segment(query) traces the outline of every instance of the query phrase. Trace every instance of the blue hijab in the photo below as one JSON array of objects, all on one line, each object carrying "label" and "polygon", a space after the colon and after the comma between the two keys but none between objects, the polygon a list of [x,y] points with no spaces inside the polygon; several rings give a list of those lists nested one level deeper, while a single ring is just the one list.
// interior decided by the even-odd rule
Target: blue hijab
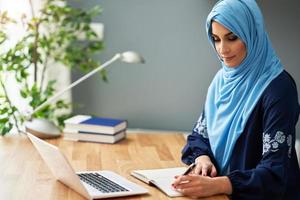
[{"label": "blue hijab", "polygon": [[279,75],[283,69],[279,59],[276,55],[264,27],[263,18],[259,8],[254,0],[220,0],[214,7],[208,16],[207,21],[207,32],[210,43],[214,46],[211,34],[211,27],[212,21],[218,22],[231,31],[243,41],[246,46],[247,51],[247,55],[240,65],[234,68],[227,67],[221,59],[222,67],[215,76],[208,90],[205,106],[205,115],[207,122],[207,130],[212,151],[219,166],[220,170],[220,174],[226,174],[230,168],[229,163],[235,143],[243,131],[250,115],[264,91],[271,81]]}]

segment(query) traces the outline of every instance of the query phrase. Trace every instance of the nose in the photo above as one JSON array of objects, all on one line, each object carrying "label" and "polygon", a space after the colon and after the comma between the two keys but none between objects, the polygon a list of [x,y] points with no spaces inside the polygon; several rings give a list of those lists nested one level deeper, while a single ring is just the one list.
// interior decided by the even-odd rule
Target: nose
[{"label": "nose", "polygon": [[221,55],[225,55],[229,53],[230,51],[230,49],[227,43],[223,41],[221,41],[219,45],[219,54]]}]

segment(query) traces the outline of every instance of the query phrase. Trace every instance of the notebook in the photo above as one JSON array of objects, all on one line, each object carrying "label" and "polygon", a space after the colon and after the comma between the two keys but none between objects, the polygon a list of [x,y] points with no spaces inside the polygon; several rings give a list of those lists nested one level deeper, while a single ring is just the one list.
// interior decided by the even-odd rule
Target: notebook
[{"label": "notebook", "polygon": [[29,133],[27,135],[57,180],[58,180],[80,194],[88,199],[98,199],[112,197],[117,197],[133,195],[142,194],[148,193],[148,191],[142,187],[134,183],[111,171],[91,171],[75,172],[62,152],[55,146],[44,141]]},{"label": "notebook", "polygon": [[171,186],[174,180],[174,176],[183,174],[186,170],[188,168],[184,167],[177,167],[175,168],[154,169],[144,170],[135,170],[131,172],[131,175],[140,180],[150,185],[156,186],[159,189],[167,195],[171,197],[174,197],[183,196],[182,194],[174,190]]}]

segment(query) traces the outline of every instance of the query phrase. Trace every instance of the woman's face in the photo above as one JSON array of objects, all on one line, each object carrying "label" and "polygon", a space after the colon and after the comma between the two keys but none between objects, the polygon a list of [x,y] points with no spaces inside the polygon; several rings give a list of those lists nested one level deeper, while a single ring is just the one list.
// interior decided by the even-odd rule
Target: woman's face
[{"label": "woman's face", "polygon": [[223,61],[225,65],[229,67],[233,67],[233,68],[241,64],[241,63],[246,56],[247,53],[245,44],[234,34],[229,30],[219,23],[214,21],[212,23],[212,38],[214,42],[215,47],[220,57]]}]

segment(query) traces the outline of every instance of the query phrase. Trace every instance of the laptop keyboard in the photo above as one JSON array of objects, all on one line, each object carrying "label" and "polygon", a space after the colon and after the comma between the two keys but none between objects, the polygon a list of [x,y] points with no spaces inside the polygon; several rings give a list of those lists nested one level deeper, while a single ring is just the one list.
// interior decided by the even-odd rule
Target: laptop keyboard
[{"label": "laptop keyboard", "polygon": [[82,174],[78,174],[79,178],[84,182],[88,184],[103,193],[105,193],[120,192],[129,191],[129,190],[112,181],[101,175],[97,173],[84,173]]}]

